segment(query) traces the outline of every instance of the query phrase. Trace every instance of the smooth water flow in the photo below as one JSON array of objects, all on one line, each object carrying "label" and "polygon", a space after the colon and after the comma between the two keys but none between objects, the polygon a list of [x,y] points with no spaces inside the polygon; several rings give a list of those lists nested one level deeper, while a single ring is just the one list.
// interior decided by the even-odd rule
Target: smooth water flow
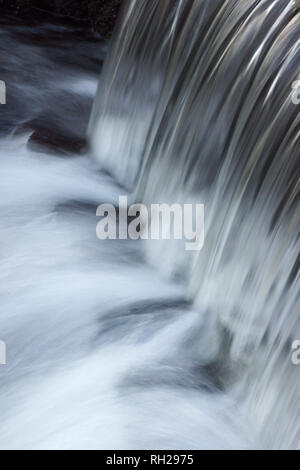
[{"label": "smooth water flow", "polygon": [[[129,241],[99,241],[96,237],[96,207],[103,202],[116,205],[120,194],[127,194],[106,172],[101,170],[82,148],[102,60],[106,53],[105,45],[77,28],[48,25],[39,28],[0,25],[1,78],[7,83],[7,105],[0,106],[0,294],[1,298],[0,339],[7,345],[7,365],[0,365],[0,448],[7,449],[235,449],[259,446],[243,417],[236,397],[224,391],[218,375],[212,366],[218,347],[211,335],[211,321],[205,311],[200,311],[185,301],[185,284],[164,279],[155,268],[146,263],[143,243]],[[115,137],[125,136],[123,116],[111,115],[108,128],[117,129]],[[153,93],[155,97],[160,85],[159,77]],[[112,164],[118,174],[118,165],[115,160]]]},{"label": "smooth water flow", "polygon": [[[0,345],[5,345],[6,364],[0,364],[0,449],[195,449],[300,448],[300,368],[292,364],[292,342],[300,338],[299,267],[299,195],[300,105],[293,103],[293,85],[300,75],[300,22],[299,3],[293,0],[127,0],[110,49],[93,34],[76,27],[49,24],[32,28],[0,19],[0,80],[6,84],[7,101],[0,105],[0,299]],[[120,194],[140,203],[197,203],[205,205],[206,242],[201,252],[185,252],[182,241],[97,240],[97,206],[105,202],[117,206]],[[89,134],[90,148],[86,148],[85,135]],[[105,57],[105,64],[99,82],[99,72]]]},{"label": "smooth water flow", "polygon": [[[127,2],[117,36],[104,69],[89,128],[91,146],[95,157],[119,182],[132,190],[137,203],[185,203],[190,201],[204,203],[206,208],[206,239],[204,249],[197,255],[187,257],[176,242],[145,243],[144,249],[151,266],[172,278],[181,278],[186,285],[185,296],[209,326],[207,334],[212,349],[208,363],[224,387],[236,396],[261,445],[276,448],[296,448],[300,446],[300,371],[291,362],[291,349],[293,341],[300,338],[299,266],[300,192],[300,106],[292,102],[293,85],[300,75],[300,19],[299,4],[292,0],[247,0],[240,2],[229,0],[132,0]],[[203,335],[199,335],[197,343],[203,342]]]}]

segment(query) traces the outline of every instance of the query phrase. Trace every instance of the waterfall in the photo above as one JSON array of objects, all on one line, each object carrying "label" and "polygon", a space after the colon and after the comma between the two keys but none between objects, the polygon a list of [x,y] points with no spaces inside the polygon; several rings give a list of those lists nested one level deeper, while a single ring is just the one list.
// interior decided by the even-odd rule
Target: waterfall
[{"label": "waterfall", "polygon": [[293,0],[152,0],[129,0],[126,5],[102,75],[89,127],[90,144],[95,159],[124,185],[132,190],[137,201],[145,203],[199,201],[206,206],[206,238],[204,250],[191,256],[181,255],[173,242],[144,245],[150,262],[174,276],[183,275],[186,281],[186,295],[198,311],[210,316],[213,327],[212,341],[217,343],[215,358],[212,364],[225,386],[231,389],[242,399],[246,415],[266,446],[277,448],[300,448],[300,371],[291,363],[291,344],[300,337],[299,264],[300,195],[300,107],[292,101],[293,85],[300,75],[300,6]]}]

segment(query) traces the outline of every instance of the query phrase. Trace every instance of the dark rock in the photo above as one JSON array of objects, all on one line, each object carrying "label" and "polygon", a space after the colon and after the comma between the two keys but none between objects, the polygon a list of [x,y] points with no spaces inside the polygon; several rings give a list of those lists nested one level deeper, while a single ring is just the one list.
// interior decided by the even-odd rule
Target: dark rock
[{"label": "dark rock", "polygon": [[57,155],[74,155],[82,153],[86,147],[86,140],[79,136],[70,132],[66,129],[61,129],[58,127],[49,128],[40,124],[35,120],[26,124],[26,127],[35,129],[28,142],[28,147],[34,151],[41,151]]},{"label": "dark rock", "polygon": [[107,38],[111,36],[119,11],[122,0],[0,0],[1,13],[9,14],[12,22],[18,21],[19,24],[38,24],[42,22],[56,22],[71,23],[78,26],[89,27],[101,34],[102,37]]}]

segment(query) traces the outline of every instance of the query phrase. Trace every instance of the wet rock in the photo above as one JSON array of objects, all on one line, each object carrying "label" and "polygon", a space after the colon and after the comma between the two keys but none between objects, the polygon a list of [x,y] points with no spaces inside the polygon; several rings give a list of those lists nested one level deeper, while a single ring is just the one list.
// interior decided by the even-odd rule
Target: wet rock
[{"label": "wet rock", "polygon": [[86,139],[70,132],[66,129],[62,129],[54,126],[50,128],[34,120],[24,126],[30,129],[35,129],[28,142],[28,147],[34,151],[41,151],[57,155],[77,155],[82,153],[86,147]]}]

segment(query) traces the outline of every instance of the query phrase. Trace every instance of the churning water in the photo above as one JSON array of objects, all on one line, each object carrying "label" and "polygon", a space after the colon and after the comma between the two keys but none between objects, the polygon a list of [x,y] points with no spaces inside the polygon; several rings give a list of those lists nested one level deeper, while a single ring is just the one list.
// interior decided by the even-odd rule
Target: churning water
[{"label": "churning water", "polygon": [[245,0],[238,2],[231,0],[133,0],[127,2],[117,39],[107,60],[89,128],[90,138],[95,157],[123,184],[132,188],[139,202],[152,203],[201,202],[206,206],[206,244],[200,254],[191,258],[183,257],[177,243],[146,244],[145,251],[151,264],[164,273],[185,278],[187,285],[186,295],[198,312],[208,318],[212,327],[211,340],[216,346],[215,369],[226,388],[233,387],[243,400],[246,412],[263,446],[293,448],[300,446],[300,372],[291,363],[291,345],[300,335],[299,269],[300,191],[300,108],[293,99],[293,88],[300,74],[300,21],[299,2],[284,0]]},{"label": "churning water", "polygon": [[2,78],[7,82],[7,105],[1,108],[0,170],[1,244],[0,284],[1,298],[0,337],[7,344],[7,366],[0,366],[0,448],[50,449],[73,448],[243,448],[250,445],[235,402],[219,391],[216,377],[206,367],[215,348],[206,334],[206,319],[185,302],[183,286],[161,280],[156,271],[145,263],[142,246],[131,241],[100,242],[96,237],[96,207],[103,202],[117,204],[119,195],[127,193],[104,172],[100,171],[86,153],[76,157],[65,150],[67,143],[72,149],[85,133],[105,47],[76,30],[46,25],[42,28],[1,27],[0,57]]},{"label": "churning water", "polygon": [[[117,36],[107,56],[89,126],[90,154],[82,146],[98,81],[98,73],[106,46],[78,28],[46,25],[37,29],[15,26],[0,26],[1,80],[5,80],[8,89],[7,104],[0,107],[0,201],[1,215],[0,286],[1,298],[0,337],[7,345],[7,366],[0,366],[0,448],[51,449],[168,449],[298,448],[300,440],[300,370],[291,363],[291,343],[299,334],[299,108],[291,102],[292,84],[299,74],[299,13],[294,1],[130,0],[125,5]],[[99,241],[96,237],[96,207],[103,202],[117,204],[119,196],[127,193],[139,203],[198,201],[206,206],[206,244],[200,254],[188,257],[175,242]]]}]

